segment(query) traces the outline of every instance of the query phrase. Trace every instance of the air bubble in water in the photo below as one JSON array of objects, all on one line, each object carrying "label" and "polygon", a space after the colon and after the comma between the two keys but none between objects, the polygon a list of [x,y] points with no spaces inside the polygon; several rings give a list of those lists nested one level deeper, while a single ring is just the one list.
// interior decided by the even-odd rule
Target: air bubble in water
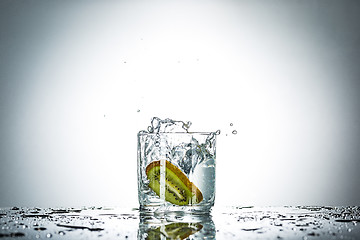
[{"label": "air bubble in water", "polygon": [[51,238],[53,236],[51,235],[53,234],[50,233],[46,234],[46,236],[47,238]]}]

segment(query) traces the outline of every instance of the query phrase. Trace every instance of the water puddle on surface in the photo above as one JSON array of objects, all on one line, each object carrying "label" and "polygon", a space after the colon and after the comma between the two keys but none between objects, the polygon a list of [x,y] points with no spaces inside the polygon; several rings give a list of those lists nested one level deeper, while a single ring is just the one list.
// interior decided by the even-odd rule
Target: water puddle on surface
[{"label": "water puddle on surface", "polygon": [[185,215],[173,214],[163,215],[159,217],[146,215],[142,215],[137,208],[83,208],[79,209],[71,208],[52,209],[30,208],[0,208],[0,238],[7,239],[13,238],[22,239],[91,239],[100,237],[104,239],[144,239],[146,235],[155,237],[163,236],[169,239],[237,239],[241,238],[248,239],[266,238],[271,239],[311,239],[315,238],[328,239],[360,239],[360,207],[318,207],[308,206],[286,207],[270,207],[236,206],[234,207],[215,207],[210,215],[191,217]]}]

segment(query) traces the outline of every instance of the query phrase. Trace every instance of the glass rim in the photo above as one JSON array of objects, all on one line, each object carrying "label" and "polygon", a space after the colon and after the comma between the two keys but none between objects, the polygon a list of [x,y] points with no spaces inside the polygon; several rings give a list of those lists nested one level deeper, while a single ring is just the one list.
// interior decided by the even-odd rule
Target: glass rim
[{"label": "glass rim", "polygon": [[161,134],[159,135],[164,134],[187,134],[191,135],[195,134],[202,135],[209,135],[214,134],[214,136],[219,135],[215,133],[217,132],[162,132],[156,133],[142,132],[138,132],[138,135],[152,135]]}]

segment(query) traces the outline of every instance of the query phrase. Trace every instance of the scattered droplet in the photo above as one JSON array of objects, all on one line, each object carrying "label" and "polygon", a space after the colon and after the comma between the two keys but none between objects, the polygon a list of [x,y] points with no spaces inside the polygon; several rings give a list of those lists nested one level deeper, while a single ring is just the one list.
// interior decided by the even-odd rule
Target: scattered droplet
[{"label": "scattered droplet", "polygon": [[233,126],[233,123],[230,123],[230,126]]},{"label": "scattered droplet", "polygon": [[218,135],[222,132],[219,130],[218,130],[214,133],[217,135]]},{"label": "scattered droplet", "polygon": [[233,129],[232,134],[237,134],[237,132],[238,131],[234,130]]},{"label": "scattered droplet", "polygon": [[25,234],[21,232],[16,232],[12,233],[0,233],[0,238],[15,237],[21,237],[25,236]]},{"label": "scattered droplet", "polygon": [[261,229],[261,227],[257,227],[253,228],[252,227],[248,228],[242,228],[243,231],[256,231]]},{"label": "scattered droplet", "polygon": [[138,109],[137,112],[140,112],[140,109]]},{"label": "scattered droplet", "polygon": [[44,227],[37,227],[33,229],[37,231],[43,231],[47,229]]},{"label": "scattered droplet", "polygon": [[312,232],[307,234],[310,236],[320,236],[320,234],[318,233]]},{"label": "scattered droplet", "polygon": [[88,229],[90,231],[100,231],[104,230],[103,228],[91,227],[76,225],[60,224],[55,224],[59,227],[64,227],[72,229]]},{"label": "scattered droplet", "polygon": [[192,122],[191,121],[187,121],[187,122],[183,124],[183,128],[187,131],[190,127],[192,124]]},{"label": "scattered droplet", "polygon": [[47,233],[46,236],[47,238],[51,238],[53,235],[51,233]]}]

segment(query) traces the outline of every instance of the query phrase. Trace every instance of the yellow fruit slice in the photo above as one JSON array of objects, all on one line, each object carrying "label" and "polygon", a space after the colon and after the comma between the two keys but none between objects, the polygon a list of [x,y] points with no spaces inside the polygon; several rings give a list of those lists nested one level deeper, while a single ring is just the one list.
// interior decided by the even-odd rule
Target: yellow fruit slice
[{"label": "yellow fruit slice", "polygon": [[[166,159],[165,174],[165,200],[176,205],[192,205],[200,203],[203,199],[203,196],[201,192],[187,177],[180,169],[168,161]],[[149,187],[160,197],[160,172],[161,164],[160,160],[150,163],[146,168],[146,173],[149,180]]]}]

